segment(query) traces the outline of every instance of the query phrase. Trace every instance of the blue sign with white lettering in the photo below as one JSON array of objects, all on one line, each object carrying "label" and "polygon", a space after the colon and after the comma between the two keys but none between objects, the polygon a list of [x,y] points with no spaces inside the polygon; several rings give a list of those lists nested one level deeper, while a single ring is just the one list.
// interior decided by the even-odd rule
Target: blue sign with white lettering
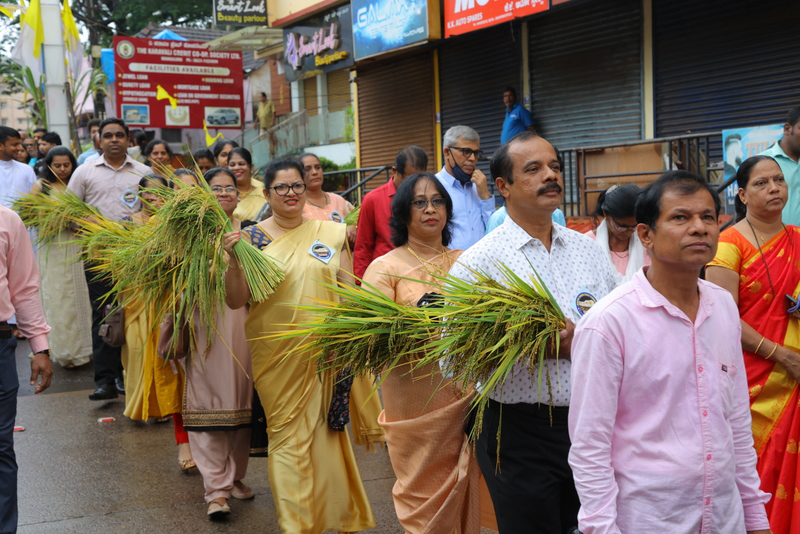
[{"label": "blue sign with white lettering", "polygon": [[428,0],[351,0],[353,22],[354,54],[356,60],[382,53],[398,48],[425,41],[429,38],[428,7]]}]

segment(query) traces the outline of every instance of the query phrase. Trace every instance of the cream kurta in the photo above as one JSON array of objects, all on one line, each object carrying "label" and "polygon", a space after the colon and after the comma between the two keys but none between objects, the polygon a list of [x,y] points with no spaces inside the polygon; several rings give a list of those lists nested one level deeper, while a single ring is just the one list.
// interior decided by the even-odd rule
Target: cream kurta
[{"label": "cream kurta", "polygon": [[[382,389],[385,408],[379,420],[385,431],[391,462],[397,478],[393,491],[396,512],[405,532],[411,534],[436,534],[440,533],[477,534],[481,527],[480,471],[465,429],[471,397],[462,395],[461,390],[450,385],[434,366],[411,372],[407,364],[393,370],[383,381]],[[437,291],[430,273],[445,274],[462,251],[452,251],[437,257],[423,266],[402,246],[373,261],[365,273],[364,282],[373,286],[400,304],[414,306],[425,293]],[[423,281],[429,284],[407,280],[400,277]]]},{"label": "cream kurta", "polygon": [[[286,278],[269,300],[252,304],[245,330],[250,341],[254,381],[268,421],[269,451],[268,462],[270,484],[278,513],[281,532],[285,534],[320,534],[328,531],[355,532],[372,528],[375,522],[361,479],[347,432],[335,432],[328,427],[327,416],[334,388],[334,379],[330,373],[317,374],[317,363],[309,360],[309,352],[293,352],[304,341],[300,339],[273,340],[264,337],[291,329],[291,325],[309,321],[311,316],[293,305],[316,305],[320,300],[335,301],[337,296],[319,282],[335,283],[346,232],[345,225],[320,221],[308,221],[268,245],[264,251],[284,264]],[[327,264],[310,253],[313,245],[320,257],[332,254]],[[318,240],[325,248],[314,245]]]}]

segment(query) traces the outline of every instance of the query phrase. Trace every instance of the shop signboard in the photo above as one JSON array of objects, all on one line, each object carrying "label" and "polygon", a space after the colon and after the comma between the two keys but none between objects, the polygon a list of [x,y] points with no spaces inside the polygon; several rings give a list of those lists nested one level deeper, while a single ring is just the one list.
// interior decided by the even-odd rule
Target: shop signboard
[{"label": "shop signboard", "polygon": [[217,25],[251,26],[268,26],[267,7],[266,0],[213,0],[214,14],[214,19]]},{"label": "shop signboard", "polygon": [[434,0],[352,0],[352,21],[355,59],[358,60],[400,48],[424,42],[441,37],[438,1]]},{"label": "shop signboard", "polygon": [[480,29],[496,25],[517,18],[528,16],[549,9],[549,0],[444,0],[445,37],[449,37],[463,34]]},{"label": "shop signboard", "polygon": [[241,51],[211,51],[201,42],[147,39],[116,36],[113,41],[118,115],[131,125],[159,128],[183,128],[202,129],[204,121],[217,127],[240,128],[243,115],[243,78],[242,55]]},{"label": "shop signboard", "polygon": [[[783,134],[783,124],[722,130],[724,173],[724,182],[736,173],[741,162],[766,150],[781,138]],[[725,213],[735,214],[734,200],[738,193],[738,185],[734,182],[725,189]]]},{"label": "shop signboard", "polygon": [[283,30],[285,78],[289,83],[302,78],[307,73],[316,71],[329,72],[354,65],[352,19],[350,4],[345,4],[318,14]]}]

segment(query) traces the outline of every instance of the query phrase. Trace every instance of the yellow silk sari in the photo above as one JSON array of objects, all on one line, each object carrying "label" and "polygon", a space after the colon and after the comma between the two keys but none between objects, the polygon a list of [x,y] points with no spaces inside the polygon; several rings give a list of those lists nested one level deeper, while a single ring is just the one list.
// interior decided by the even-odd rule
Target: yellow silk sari
[{"label": "yellow silk sari", "polygon": [[[269,300],[252,304],[245,327],[251,350],[254,383],[264,409],[268,423],[269,451],[268,461],[270,485],[278,514],[281,532],[285,534],[320,534],[327,531],[355,532],[372,528],[376,524],[361,479],[348,433],[332,431],[327,424],[327,414],[334,388],[334,379],[330,373],[318,375],[316,362],[309,361],[310,353],[294,351],[303,339],[276,340],[263,337],[290,329],[292,325],[309,319],[307,312],[296,309],[293,305],[312,305],[321,300],[334,301],[336,296],[319,282],[335,284],[347,227],[337,223],[311,220],[271,242],[264,251],[283,263],[286,278]],[[318,241],[333,255],[327,264],[311,253],[312,248],[319,252]]]}]

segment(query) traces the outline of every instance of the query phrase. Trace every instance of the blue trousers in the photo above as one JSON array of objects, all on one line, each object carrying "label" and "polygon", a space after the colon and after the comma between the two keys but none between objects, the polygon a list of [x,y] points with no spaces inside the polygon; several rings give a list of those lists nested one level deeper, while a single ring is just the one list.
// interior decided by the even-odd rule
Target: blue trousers
[{"label": "blue trousers", "polygon": [[15,359],[16,339],[12,337],[8,339],[0,339],[0,534],[7,534],[16,533],[18,520],[17,499],[17,476],[18,468],[15,457],[13,439],[13,429],[16,415],[17,401],[17,394],[19,385]]}]

